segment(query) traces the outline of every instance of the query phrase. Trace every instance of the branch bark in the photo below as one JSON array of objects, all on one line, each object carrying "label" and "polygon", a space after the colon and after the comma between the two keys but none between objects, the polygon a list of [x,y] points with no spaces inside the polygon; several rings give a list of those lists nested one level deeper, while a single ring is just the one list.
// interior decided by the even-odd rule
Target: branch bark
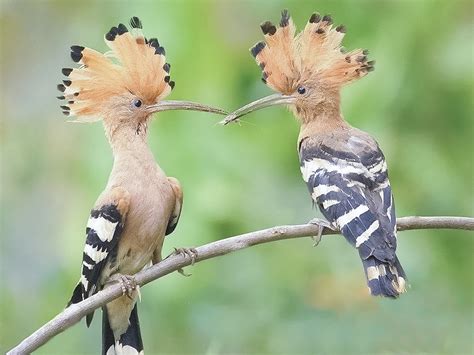
[{"label": "branch bark", "polygon": [[[122,295],[121,285],[117,284],[111,286],[104,290],[77,304],[71,305],[24,340],[14,348],[6,354],[25,354],[30,353],[43,345],[53,337],[81,320],[85,315]],[[305,224],[301,225],[295,225],[279,226],[223,239],[195,248],[197,252],[196,262],[213,258],[256,245],[280,240],[314,236],[318,231],[318,226],[313,224]],[[403,217],[397,219],[397,227],[398,231],[421,229],[449,229],[474,230],[474,218],[464,217],[418,217]],[[144,285],[187,266],[191,265],[192,261],[188,255],[172,255],[161,262],[136,274],[135,279],[138,285]],[[339,232],[324,228],[323,235],[338,234]]]}]

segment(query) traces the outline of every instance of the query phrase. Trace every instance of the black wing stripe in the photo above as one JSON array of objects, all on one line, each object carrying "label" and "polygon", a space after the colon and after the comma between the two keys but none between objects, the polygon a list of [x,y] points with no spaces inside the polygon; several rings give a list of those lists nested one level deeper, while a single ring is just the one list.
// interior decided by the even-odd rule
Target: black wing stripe
[{"label": "black wing stripe", "polygon": [[114,223],[121,222],[122,218],[121,214],[118,210],[116,205],[112,204],[108,204],[103,206],[99,209],[91,211],[91,217],[93,218],[97,218],[101,217],[105,219],[110,222]]}]

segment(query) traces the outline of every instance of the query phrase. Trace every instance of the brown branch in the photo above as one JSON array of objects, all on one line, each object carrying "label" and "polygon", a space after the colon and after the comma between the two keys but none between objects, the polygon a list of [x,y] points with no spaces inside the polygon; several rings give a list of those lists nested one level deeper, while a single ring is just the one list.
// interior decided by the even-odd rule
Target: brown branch
[{"label": "brown branch", "polygon": [[[37,349],[53,337],[78,322],[87,314],[122,295],[121,285],[113,285],[83,301],[67,308],[24,340],[6,354],[24,354],[29,353]],[[311,224],[279,226],[223,239],[195,248],[197,252],[196,262],[213,258],[256,245],[280,240],[307,237],[317,234],[318,226]],[[474,218],[464,217],[405,217],[397,219],[397,227],[399,231],[419,229],[449,229],[474,230]],[[135,279],[138,285],[143,285],[176,271],[191,264],[191,257],[181,255],[172,255],[161,262],[136,274]],[[338,232],[325,228],[322,234],[338,234]]]}]

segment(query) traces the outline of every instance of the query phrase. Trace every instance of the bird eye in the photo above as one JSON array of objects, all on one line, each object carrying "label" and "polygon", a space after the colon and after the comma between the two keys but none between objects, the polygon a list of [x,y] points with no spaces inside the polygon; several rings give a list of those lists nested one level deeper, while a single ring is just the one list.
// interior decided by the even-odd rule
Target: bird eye
[{"label": "bird eye", "polygon": [[297,92],[302,95],[305,94],[306,90],[306,88],[301,86],[297,88]]},{"label": "bird eye", "polygon": [[133,105],[138,108],[142,105],[142,101],[138,99],[134,99],[136,100],[133,100]]}]

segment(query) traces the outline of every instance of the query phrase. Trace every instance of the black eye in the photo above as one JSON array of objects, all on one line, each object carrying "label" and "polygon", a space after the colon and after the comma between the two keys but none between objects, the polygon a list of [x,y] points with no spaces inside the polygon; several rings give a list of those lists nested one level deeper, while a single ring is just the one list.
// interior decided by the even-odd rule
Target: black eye
[{"label": "black eye", "polygon": [[302,95],[305,94],[306,90],[306,88],[301,86],[299,88],[298,86],[297,92]]},{"label": "black eye", "polygon": [[133,105],[138,108],[139,107],[142,105],[142,101],[138,99],[136,99],[133,101]]}]

